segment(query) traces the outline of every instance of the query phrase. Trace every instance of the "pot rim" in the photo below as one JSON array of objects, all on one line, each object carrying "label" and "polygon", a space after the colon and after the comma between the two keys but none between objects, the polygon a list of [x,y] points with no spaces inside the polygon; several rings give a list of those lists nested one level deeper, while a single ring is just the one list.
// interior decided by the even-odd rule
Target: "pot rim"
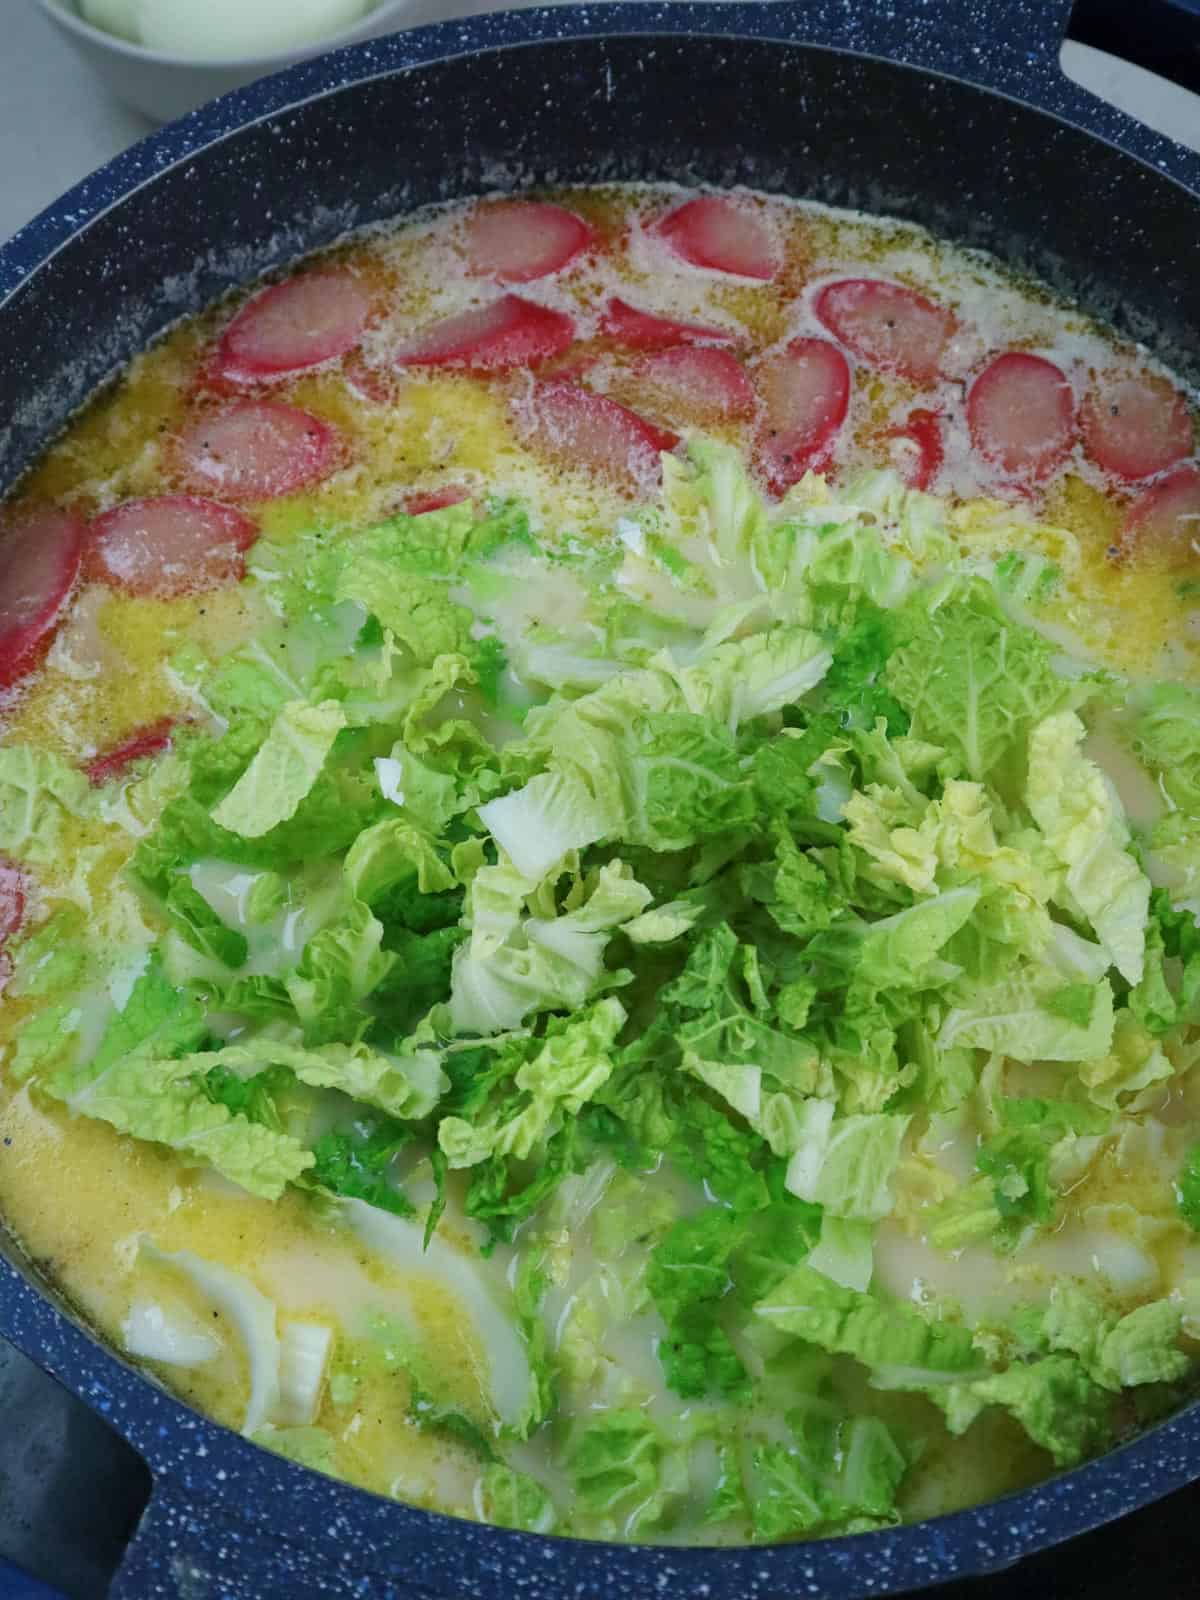
[{"label": "pot rim", "polygon": [[[721,1548],[615,1544],[514,1532],[408,1506],[298,1468],[194,1411],[91,1334],[54,1293],[0,1257],[0,1332],[104,1416],[144,1455],[158,1479],[237,1520],[258,1494],[288,1494],[291,1525],[320,1540],[347,1519],[380,1523],[408,1562],[420,1556],[419,1586],[447,1581],[447,1592],[467,1594],[495,1585],[498,1561],[512,1571],[543,1572],[569,1550],[578,1593],[618,1597],[670,1589],[679,1600],[705,1595],[715,1572],[730,1594],[763,1595],[783,1583],[791,1594],[876,1593],[994,1571],[1144,1505],[1200,1476],[1200,1400],[1108,1454],[997,1500],[898,1528],[798,1544]],[[346,47],[224,96],[144,139],[52,204],[0,249],[0,309],[37,270],[109,210],[202,150],[309,100],[444,59],[533,45],[631,34],[727,38],[877,56],[895,67],[956,77],[985,92],[1004,96],[1102,139],[1200,198],[1200,160],[1069,83],[1057,69],[1058,40],[1046,37],[1046,12],[1069,12],[1071,0],[1030,0],[1042,19],[1025,39],[1026,59],[1014,77],[1009,64],[975,62],[950,19],[920,60],[903,60],[887,49],[885,32],[844,34],[817,18],[817,37],[802,28],[810,6],[784,3],[708,5],[669,0],[664,5],[627,0],[617,4],[495,13]],[[937,0],[951,19],[954,0]]]}]

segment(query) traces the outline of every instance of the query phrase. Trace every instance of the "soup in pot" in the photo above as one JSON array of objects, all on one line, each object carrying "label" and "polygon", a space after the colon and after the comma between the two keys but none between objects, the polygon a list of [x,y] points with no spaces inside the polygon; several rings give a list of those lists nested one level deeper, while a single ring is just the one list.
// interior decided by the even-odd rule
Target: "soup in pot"
[{"label": "soup in pot", "polygon": [[0,1216],[99,1335],[209,1415],[305,1465],[406,1502],[512,1527],[609,1539],[726,1545],[877,1528],[990,1498],[1101,1452],[1187,1395],[1200,1349],[1200,491],[1194,395],[1082,312],[910,227],[763,196],[630,187],[461,203],[351,238],[281,279],[178,325],[91,404],[8,497],[0,546],[0,1044]]}]

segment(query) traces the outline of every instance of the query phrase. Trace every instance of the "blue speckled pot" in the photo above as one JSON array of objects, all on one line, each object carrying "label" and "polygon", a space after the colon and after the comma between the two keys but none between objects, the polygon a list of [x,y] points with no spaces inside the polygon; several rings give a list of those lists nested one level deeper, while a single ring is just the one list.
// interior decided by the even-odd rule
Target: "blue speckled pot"
[{"label": "blue speckled pot", "polygon": [[[619,4],[517,12],[433,28],[332,54],[228,97],[147,139],[76,188],[0,250],[0,487],[10,485],[96,386],[173,319],[346,229],[439,198],[541,182],[644,178],[736,183],[912,218],[965,243],[985,247],[1082,301],[1200,382],[1200,161],[1069,84],[1057,67],[1069,0],[914,0],[751,4]],[[999,1502],[917,1526],[806,1545],[719,1551],[597,1545],[493,1530],[381,1500],[283,1462],[197,1415],[97,1344],[31,1264],[0,1243],[0,1331],[108,1419],[149,1462],[156,1490],[114,1585],[115,1596],[237,1600],[365,1595],[412,1600],[655,1600],[764,1600],[881,1595],[1000,1568],[1200,1478],[1200,1405],[1097,1462]]]}]

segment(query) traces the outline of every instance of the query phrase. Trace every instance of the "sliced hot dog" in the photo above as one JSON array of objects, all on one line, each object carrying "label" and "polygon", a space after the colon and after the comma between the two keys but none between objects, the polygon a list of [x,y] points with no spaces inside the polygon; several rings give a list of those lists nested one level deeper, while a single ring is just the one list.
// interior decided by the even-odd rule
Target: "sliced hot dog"
[{"label": "sliced hot dog", "polygon": [[0,858],[0,993],[7,985],[13,973],[13,962],[4,944],[19,932],[24,922],[28,895],[28,883],[24,873],[17,865],[6,858]]},{"label": "sliced hot dog", "polygon": [[938,377],[945,346],[957,327],[954,315],[913,290],[894,283],[870,279],[847,279],[825,286],[816,297],[814,310],[821,323],[861,360],[875,368],[902,376],[921,386],[932,384]]},{"label": "sliced hot dog", "polygon": [[1047,359],[1021,352],[1009,352],[993,360],[974,382],[967,397],[967,422],[973,446],[986,461],[1014,480],[1037,481],[1050,475],[1069,452],[1075,436],[1075,405],[1073,391],[1064,373]]},{"label": "sliced hot dog", "polygon": [[679,441],[676,435],[659,427],[610,398],[592,392],[566,379],[553,378],[536,383],[532,395],[522,399],[515,408],[517,428],[531,448],[543,455],[612,477],[623,483],[648,481],[659,474],[659,452],[673,450]]},{"label": "sliced hot dog", "polygon": [[88,531],[86,563],[90,578],[133,594],[166,598],[223,587],[240,581],[244,574],[244,553],[258,538],[258,526],[251,518],[229,506],[194,496],[167,496],[126,502],[94,520]]},{"label": "sliced hot dog", "polygon": [[940,470],[944,459],[944,445],[941,422],[937,413],[924,408],[916,408],[904,423],[888,429],[884,435],[886,439],[900,442],[901,448],[895,452],[897,469],[909,488],[926,492]]},{"label": "sliced hot dog", "polygon": [[315,485],[336,470],[340,456],[338,436],[325,421],[305,411],[275,402],[243,400],[204,412],[184,428],[173,444],[174,460],[190,487],[228,499],[253,501],[278,497]]},{"label": "sliced hot dog", "polygon": [[799,338],[758,366],[754,379],[766,413],[758,444],[758,458],[772,492],[781,494],[802,478],[807,470],[821,467],[825,454],[847,415],[850,392],[850,370],[844,355],[836,346],[823,339]]},{"label": "sliced hot dog", "polygon": [[33,513],[13,526],[0,530],[0,687],[10,687],[33,670],[42,659],[78,576],[84,540],[84,524],[70,512],[49,509]]},{"label": "sliced hot dog", "polygon": [[467,311],[426,328],[404,343],[396,353],[397,363],[405,366],[462,367],[480,371],[495,371],[534,365],[562,354],[574,339],[574,325],[567,315],[509,293],[481,309]]},{"label": "sliced hot dog", "polygon": [[1188,457],[1193,448],[1193,425],[1184,397],[1163,377],[1150,373],[1113,370],[1100,374],[1083,401],[1080,412],[1080,425],[1085,449],[1093,461],[1118,477],[1131,480],[1153,475]]},{"label": "sliced hot dog", "polygon": [[756,402],[755,392],[741,365],[728,351],[684,346],[647,355],[636,364],[635,373],[653,395],[663,403],[668,415],[681,414],[702,423],[744,418],[753,415]]},{"label": "sliced hot dog", "polygon": [[630,349],[663,349],[677,345],[730,344],[736,342],[736,336],[725,329],[675,320],[637,309],[615,295],[607,303],[601,320],[601,331],[616,342]]},{"label": "sliced hot dog", "polygon": [[1119,545],[1120,554],[1158,558],[1173,567],[1200,568],[1200,467],[1190,462],[1177,467],[1141,493],[1128,508]]},{"label": "sliced hot dog", "polygon": [[460,485],[450,485],[441,489],[425,492],[414,493],[406,498],[403,504],[404,514],[415,517],[462,503],[470,498],[470,490]]},{"label": "sliced hot dog", "polygon": [[24,920],[29,890],[25,872],[8,858],[0,857],[0,943],[5,942],[19,932]]},{"label": "sliced hot dog", "polygon": [[346,269],[302,274],[260,292],[234,317],[221,338],[212,371],[215,376],[231,383],[254,383],[310,368],[343,355],[358,344],[370,314],[371,298],[366,285]]},{"label": "sliced hot dog", "polygon": [[134,733],[110,750],[94,758],[84,769],[92,785],[99,786],[121,775],[136,761],[159,754],[170,748],[174,718],[163,717]]},{"label": "sliced hot dog", "polygon": [[692,265],[760,281],[770,281],[779,270],[779,259],[770,231],[765,222],[745,206],[727,197],[705,196],[688,201],[668,214],[658,225],[658,231],[679,258]]},{"label": "sliced hot dog", "polygon": [[588,223],[567,209],[547,202],[520,200],[503,200],[479,204],[466,224],[466,249],[469,274],[503,283],[524,283],[561,271],[590,245],[593,235]]}]

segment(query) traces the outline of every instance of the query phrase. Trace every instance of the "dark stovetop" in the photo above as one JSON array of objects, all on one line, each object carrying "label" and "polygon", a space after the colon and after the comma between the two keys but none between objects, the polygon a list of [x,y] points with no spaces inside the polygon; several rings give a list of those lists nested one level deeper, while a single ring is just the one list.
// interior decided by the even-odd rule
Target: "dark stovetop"
[{"label": "dark stovetop", "polygon": [[[141,1460],[99,1418],[15,1352],[0,1344],[0,1587],[0,1600],[100,1600],[149,1493],[149,1477]],[[1150,1600],[1180,1600],[1200,1593],[1200,1488],[1181,1492],[1135,1515],[992,1578],[952,1584],[931,1592],[939,1600],[1127,1600],[1134,1588]],[[20,1572],[42,1582],[29,1584]]]},{"label": "dark stovetop", "polygon": [[93,1600],[102,1595],[150,1491],[149,1474],[138,1456],[98,1416],[0,1340],[0,1600],[26,1600],[14,1574],[4,1572],[4,1560],[74,1600]]}]

